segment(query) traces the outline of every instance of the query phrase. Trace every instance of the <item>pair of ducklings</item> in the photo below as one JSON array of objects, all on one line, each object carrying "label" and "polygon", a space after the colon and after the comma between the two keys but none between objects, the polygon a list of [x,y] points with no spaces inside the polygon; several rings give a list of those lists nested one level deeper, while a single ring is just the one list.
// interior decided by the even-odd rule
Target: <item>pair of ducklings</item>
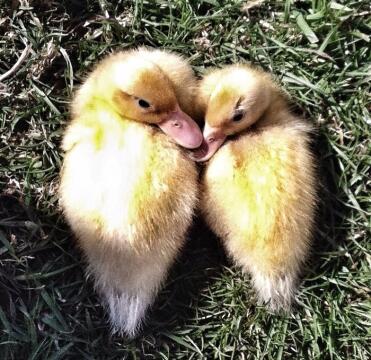
[{"label": "pair of ducklings", "polygon": [[[300,268],[308,253],[316,200],[314,162],[308,143],[310,127],[290,112],[285,95],[267,73],[245,65],[235,65],[212,71],[198,83],[190,66],[178,55],[164,51],[141,48],[136,50],[121,52],[104,59],[95,69],[80,88],[72,104],[72,120],[64,137],[63,148],[66,152],[61,177],[60,195],[62,208],[88,263],[88,273],[92,274],[98,291],[106,304],[113,330],[132,336],[136,334],[169,269],[184,243],[196,209],[198,205],[210,228],[222,239],[229,254],[251,276],[260,301],[267,303],[274,310],[289,307],[297,282]],[[207,162],[200,182],[196,161]],[[203,134],[194,120],[201,117],[205,119]]]}]

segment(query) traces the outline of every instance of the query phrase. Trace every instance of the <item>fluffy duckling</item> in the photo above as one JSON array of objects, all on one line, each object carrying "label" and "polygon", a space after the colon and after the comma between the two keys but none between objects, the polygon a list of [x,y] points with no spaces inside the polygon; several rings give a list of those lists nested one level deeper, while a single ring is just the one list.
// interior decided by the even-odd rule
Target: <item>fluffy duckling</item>
[{"label": "fluffy duckling", "polygon": [[186,232],[191,222],[197,199],[197,173],[195,164],[177,144],[187,148],[198,148],[202,141],[202,134],[198,126],[186,112],[193,114],[193,90],[195,86],[194,74],[189,65],[177,55],[163,51],[142,48],[137,50],[117,53],[103,60],[90,75],[77,93],[72,105],[72,120],[65,134],[63,148],[66,152],[61,177],[60,200],[66,217],[88,261],[88,273],[93,276],[96,287],[107,306],[113,330],[133,337],[136,333],[178,252],[185,240]]},{"label": "fluffy duckling", "polygon": [[201,208],[207,222],[213,231],[222,239],[228,252],[244,271],[250,273],[260,301],[268,303],[272,310],[285,309],[289,307],[296,287],[300,269],[309,251],[316,201],[316,184],[314,159],[309,148],[309,138],[310,126],[302,120],[291,113],[284,93],[266,72],[244,65],[233,65],[210,73],[200,84],[198,92],[200,103],[205,113],[204,143],[194,154],[196,161],[208,161],[202,181]]}]

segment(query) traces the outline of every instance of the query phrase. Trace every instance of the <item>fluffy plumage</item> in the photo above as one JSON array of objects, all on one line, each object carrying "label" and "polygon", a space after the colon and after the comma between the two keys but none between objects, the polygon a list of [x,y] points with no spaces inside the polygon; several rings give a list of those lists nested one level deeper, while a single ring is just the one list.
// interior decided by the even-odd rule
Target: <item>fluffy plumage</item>
[{"label": "fluffy plumage", "polygon": [[[192,113],[195,78],[188,64],[177,55],[157,50],[140,49],[110,56],[99,64],[79,90],[72,106],[72,121],[65,134],[63,147],[66,152],[61,177],[60,201],[66,217],[75,234],[88,262],[88,272],[93,276],[97,290],[102,296],[107,307],[113,329],[134,336],[138,330],[149,307],[166,277],[167,272],[184,242],[187,230],[191,222],[197,199],[197,173],[195,165],[176,144],[155,125],[174,115],[191,122],[179,108]],[[190,141],[202,133],[198,130],[194,130],[191,123]],[[144,100],[151,106],[143,108],[140,99]]]},{"label": "fluffy plumage", "polygon": [[201,210],[211,228],[222,240],[228,252],[239,266],[251,274],[254,286],[261,301],[268,303],[272,309],[288,308],[295,291],[301,267],[309,252],[316,200],[315,161],[309,149],[309,133],[311,129],[307,123],[290,113],[285,96],[268,74],[248,66],[236,65],[212,72],[201,82],[198,92],[201,107],[205,114],[204,145],[195,155],[200,161],[211,158],[207,164],[202,179]]}]

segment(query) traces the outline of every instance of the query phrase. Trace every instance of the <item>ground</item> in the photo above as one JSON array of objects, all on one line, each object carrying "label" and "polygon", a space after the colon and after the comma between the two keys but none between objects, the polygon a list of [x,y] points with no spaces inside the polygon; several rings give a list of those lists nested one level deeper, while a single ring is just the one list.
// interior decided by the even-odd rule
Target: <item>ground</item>
[{"label": "ground", "polygon": [[[368,239],[370,232],[370,124],[369,106],[370,62],[370,6],[367,0],[310,1],[164,0],[111,1],[99,0],[80,1],[0,0],[0,74],[6,74],[21,56],[20,65],[6,76],[0,75],[0,277],[0,351],[2,359],[336,359],[370,359],[370,279],[371,251]],[[68,118],[68,105],[75,88],[96,61],[114,50],[131,48],[142,44],[174,50],[188,57],[199,76],[209,67],[238,62],[251,62],[273,72],[291,96],[295,104],[292,108],[314,124],[313,149],[318,159],[321,195],[313,252],[305,272],[295,306],[289,314],[272,314],[257,304],[250,282],[227,259],[217,239],[197,220],[189,236],[188,244],[172,270],[168,281],[148,317],[147,323],[139,337],[133,340],[110,335],[106,317],[90,281],[84,278],[84,262],[61,215],[57,199],[58,177],[63,157],[59,144]]]}]

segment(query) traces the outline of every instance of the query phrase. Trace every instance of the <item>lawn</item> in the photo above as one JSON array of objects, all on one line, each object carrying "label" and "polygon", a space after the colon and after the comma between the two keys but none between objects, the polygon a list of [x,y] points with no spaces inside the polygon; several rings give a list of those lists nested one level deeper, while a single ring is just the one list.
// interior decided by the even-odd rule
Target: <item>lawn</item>
[{"label": "lawn", "polygon": [[[371,149],[370,134],[370,63],[371,9],[368,0],[325,1],[149,0],[124,1],[88,0],[51,1],[41,0],[0,0],[0,359],[337,359],[367,359],[371,357],[370,284],[371,276],[370,221],[371,217],[370,184]],[[318,159],[321,199],[318,213],[313,253],[306,269],[295,306],[289,314],[274,314],[258,306],[250,282],[226,257],[218,241],[206,228],[200,219],[196,220],[185,249],[172,270],[167,283],[155,303],[141,334],[133,340],[110,335],[106,317],[90,281],[84,278],[84,263],[60,211],[57,195],[59,173],[63,156],[60,146],[63,131],[69,119],[68,106],[73,92],[96,61],[112,51],[134,47],[142,44],[174,50],[188,57],[199,76],[209,67],[238,62],[252,62],[274,73],[293,99],[293,109],[314,124],[313,149]],[[19,66],[10,73],[6,73],[21,57]]]}]

